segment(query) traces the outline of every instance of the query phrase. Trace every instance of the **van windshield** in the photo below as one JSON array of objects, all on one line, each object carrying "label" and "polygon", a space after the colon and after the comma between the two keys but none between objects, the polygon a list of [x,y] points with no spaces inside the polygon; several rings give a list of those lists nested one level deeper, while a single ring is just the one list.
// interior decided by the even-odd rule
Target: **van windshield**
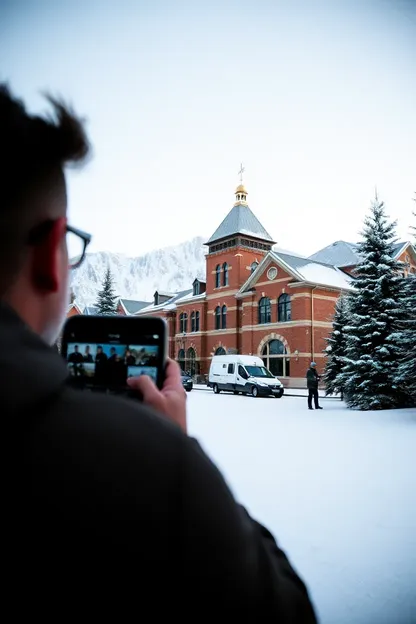
[{"label": "van windshield", "polygon": [[272,378],[274,377],[267,368],[260,366],[245,366],[246,369],[249,375],[253,377],[263,377]]}]

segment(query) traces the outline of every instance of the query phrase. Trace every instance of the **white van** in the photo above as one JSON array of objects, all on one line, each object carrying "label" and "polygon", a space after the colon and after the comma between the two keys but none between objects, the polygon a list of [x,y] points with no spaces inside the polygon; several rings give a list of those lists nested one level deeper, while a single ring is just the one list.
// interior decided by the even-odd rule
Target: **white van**
[{"label": "white van", "polygon": [[253,395],[253,397],[262,396],[274,396],[280,399],[284,392],[284,388],[281,382],[274,376],[270,372],[264,365],[262,359],[256,356],[240,355],[219,355],[212,358],[209,374],[208,386],[213,388],[214,393],[218,393],[222,391],[229,391],[235,394],[241,393]]}]

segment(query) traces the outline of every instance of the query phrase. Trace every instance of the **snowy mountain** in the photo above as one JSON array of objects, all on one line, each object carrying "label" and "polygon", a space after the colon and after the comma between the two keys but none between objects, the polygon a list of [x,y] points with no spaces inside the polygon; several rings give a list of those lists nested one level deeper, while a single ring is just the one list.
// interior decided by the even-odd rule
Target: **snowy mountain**
[{"label": "snowy mountain", "polygon": [[175,292],[192,287],[192,283],[195,277],[205,279],[206,264],[205,257],[207,250],[203,245],[205,239],[201,237],[197,237],[178,245],[155,250],[142,256],[132,258],[120,253],[100,252],[88,254],[80,268],[74,271],[71,282],[71,286],[77,302],[81,307],[92,305],[96,302],[98,292],[101,288],[106,269],[109,267],[114,278],[116,294],[122,298],[151,301],[156,290]]}]

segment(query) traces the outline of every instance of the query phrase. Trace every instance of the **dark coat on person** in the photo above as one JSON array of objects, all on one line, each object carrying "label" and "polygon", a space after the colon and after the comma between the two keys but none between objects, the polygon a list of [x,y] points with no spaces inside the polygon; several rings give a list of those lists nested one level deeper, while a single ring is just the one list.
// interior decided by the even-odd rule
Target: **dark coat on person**
[{"label": "dark coat on person", "polygon": [[122,621],[168,618],[194,622],[226,615],[245,621],[307,624],[316,622],[307,589],[268,530],[253,520],[235,500],[221,474],[198,444],[171,422],[136,401],[72,388],[67,385],[67,367],[59,355],[26,327],[10,309],[0,303],[0,401],[3,429],[4,486],[2,490],[3,541],[2,548],[4,610],[12,609],[15,620],[22,616],[57,622],[69,620]]}]

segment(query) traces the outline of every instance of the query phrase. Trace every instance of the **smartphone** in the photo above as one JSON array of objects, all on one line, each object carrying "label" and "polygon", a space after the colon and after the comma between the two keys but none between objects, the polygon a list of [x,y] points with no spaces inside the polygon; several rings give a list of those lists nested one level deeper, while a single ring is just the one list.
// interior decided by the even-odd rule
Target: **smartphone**
[{"label": "smartphone", "polygon": [[151,376],[157,387],[162,388],[164,379],[167,353],[167,325],[163,319],[155,317],[91,316],[80,316],[69,317],[64,327],[61,345],[61,353],[67,363],[70,384],[78,389],[132,396],[136,396],[127,385],[127,378],[143,375]]}]

